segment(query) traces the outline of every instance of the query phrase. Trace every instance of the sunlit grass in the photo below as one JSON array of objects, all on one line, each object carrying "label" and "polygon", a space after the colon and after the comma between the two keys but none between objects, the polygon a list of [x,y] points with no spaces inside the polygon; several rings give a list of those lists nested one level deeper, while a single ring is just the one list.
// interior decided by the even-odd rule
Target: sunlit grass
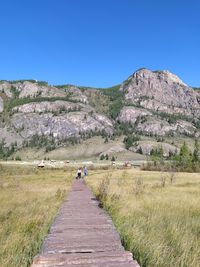
[{"label": "sunlit grass", "polygon": [[30,266],[33,257],[40,250],[44,237],[45,237],[63,199],[70,187],[72,178],[71,174],[67,173],[62,170],[39,170],[28,167],[11,167],[7,168],[0,166],[0,267],[21,267]]},{"label": "sunlit grass", "polygon": [[127,249],[131,250],[142,267],[180,267],[195,267],[200,266],[200,174],[177,173],[171,180],[173,174],[169,173],[149,172],[142,171],[135,169],[125,171],[119,170],[110,172],[106,171],[95,172],[87,178],[87,182],[93,189],[96,194],[97,194],[112,217],[115,224]]}]

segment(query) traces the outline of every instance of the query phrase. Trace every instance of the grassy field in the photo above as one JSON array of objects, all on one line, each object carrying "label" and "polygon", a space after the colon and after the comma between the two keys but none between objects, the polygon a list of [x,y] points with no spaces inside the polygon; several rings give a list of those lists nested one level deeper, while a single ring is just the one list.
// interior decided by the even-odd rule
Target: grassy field
[{"label": "grassy field", "polygon": [[[200,175],[188,173],[169,173],[147,172],[132,168],[125,170],[89,170],[89,176],[87,182],[98,196],[112,217],[115,224],[120,233],[123,242],[127,249],[131,251],[142,267],[200,267]],[[64,196],[69,189],[75,172],[72,168],[68,170],[38,170],[33,167],[23,166],[0,166],[0,267],[22,267],[29,266],[34,255],[37,254],[62,201]]]},{"label": "grassy field", "polygon": [[133,169],[129,170],[103,171],[95,171],[87,178],[87,182],[92,188],[113,219],[116,226],[127,249],[133,252],[134,256],[138,261],[142,267],[196,267],[200,266],[200,174],[182,173],[170,173],[148,172]]},{"label": "grassy field", "polygon": [[0,165],[0,267],[21,267],[30,266],[33,257],[39,250],[45,235],[47,234],[52,221],[55,216],[62,201],[71,184],[72,176],[70,172],[67,173],[62,170],[39,170],[29,167],[4,167]]}]

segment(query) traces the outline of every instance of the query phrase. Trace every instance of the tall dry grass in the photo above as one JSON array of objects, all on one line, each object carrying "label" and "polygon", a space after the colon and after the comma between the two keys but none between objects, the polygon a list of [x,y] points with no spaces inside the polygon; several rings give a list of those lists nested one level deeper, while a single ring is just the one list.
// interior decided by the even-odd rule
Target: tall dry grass
[{"label": "tall dry grass", "polygon": [[87,182],[91,187],[111,216],[121,236],[123,242],[126,248],[133,252],[134,256],[138,261],[142,267],[196,267],[200,266],[200,175],[197,173],[178,173],[174,174],[163,172],[146,172],[134,169],[125,171],[119,170],[108,174],[106,171],[94,172],[87,178]]},{"label": "tall dry grass", "polygon": [[48,232],[53,219],[55,216],[63,199],[63,198],[70,187],[72,179],[72,175],[68,174],[62,170],[39,170],[28,167],[2,167],[0,164],[0,267],[23,267],[30,266],[32,259],[40,249],[44,238]]}]

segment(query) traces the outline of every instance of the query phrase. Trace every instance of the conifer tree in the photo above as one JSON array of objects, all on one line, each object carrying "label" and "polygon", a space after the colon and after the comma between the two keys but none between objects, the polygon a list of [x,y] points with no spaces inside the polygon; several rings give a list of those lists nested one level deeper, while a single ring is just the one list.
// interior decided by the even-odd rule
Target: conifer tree
[{"label": "conifer tree", "polygon": [[196,163],[196,162],[200,162],[200,146],[197,140],[195,140],[195,145],[192,158],[192,161]]}]

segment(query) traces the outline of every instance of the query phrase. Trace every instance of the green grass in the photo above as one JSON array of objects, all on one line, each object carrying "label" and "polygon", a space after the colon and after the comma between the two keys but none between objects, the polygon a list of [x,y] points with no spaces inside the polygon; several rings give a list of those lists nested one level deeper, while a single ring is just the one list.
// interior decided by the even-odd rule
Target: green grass
[{"label": "green grass", "polygon": [[118,170],[110,172],[106,171],[95,172],[87,178],[87,182],[98,196],[111,216],[119,232],[125,246],[129,250],[133,252],[134,256],[140,264],[141,267],[195,267],[200,266],[200,174],[177,173],[174,178],[173,173],[146,172],[135,169],[131,169],[126,171]]},{"label": "green grass", "polygon": [[70,172],[67,173],[62,170],[38,170],[31,167],[3,167],[0,164],[0,247],[0,267],[25,267],[30,265],[34,256],[37,254],[41,247],[44,238],[48,232],[51,224],[66,193],[70,187],[72,179]]}]

